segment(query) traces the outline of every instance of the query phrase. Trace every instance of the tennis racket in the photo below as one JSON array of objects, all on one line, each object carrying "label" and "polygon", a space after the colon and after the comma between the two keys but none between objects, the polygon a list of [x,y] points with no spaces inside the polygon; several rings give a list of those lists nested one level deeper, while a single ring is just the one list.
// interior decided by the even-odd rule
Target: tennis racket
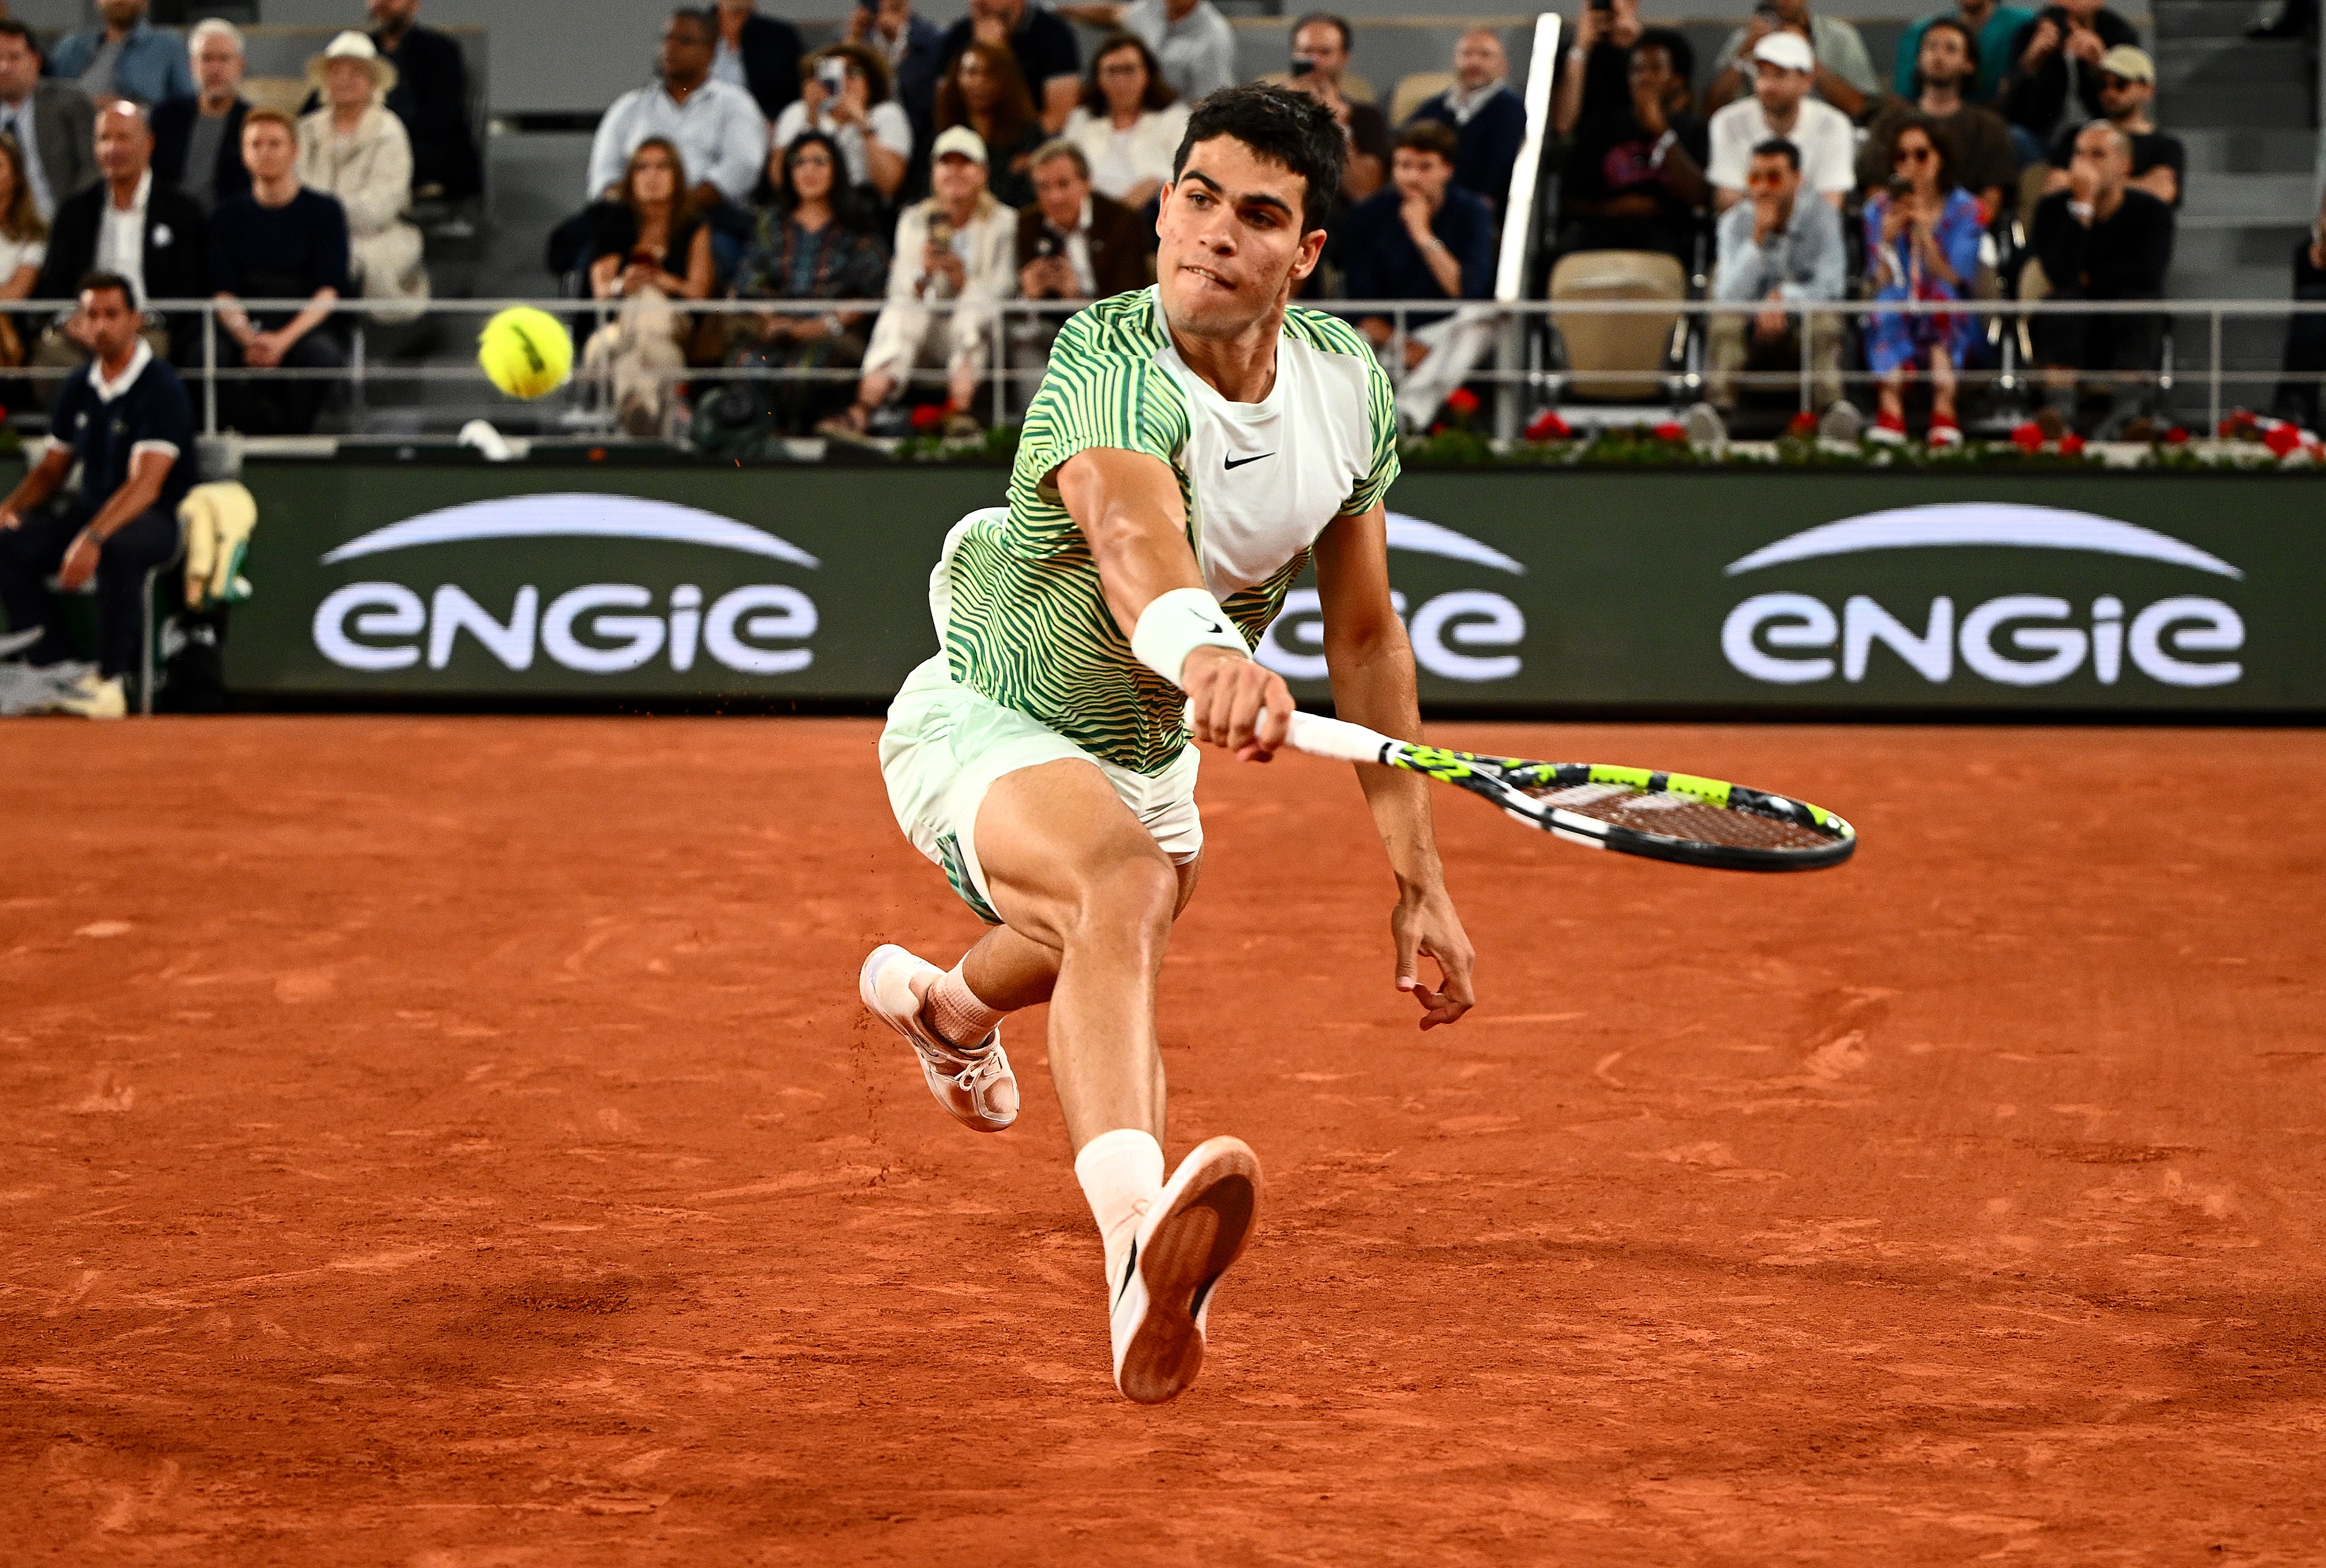
[{"label": "tennis racket", "polygon": [[1834,814],[1805,803],[1712,779],[1627,767],[1484,756],[1396,740],[1359,726],[1304,713],[1294,713],[1288,742],[1293,748],[1317,756],[1412,771],[1478,794],[1519,821],[1573,843],[1686,865],[1750,871],[1816,869],[1836,866],[1850,858],[1857,840],[1852,825]]}]

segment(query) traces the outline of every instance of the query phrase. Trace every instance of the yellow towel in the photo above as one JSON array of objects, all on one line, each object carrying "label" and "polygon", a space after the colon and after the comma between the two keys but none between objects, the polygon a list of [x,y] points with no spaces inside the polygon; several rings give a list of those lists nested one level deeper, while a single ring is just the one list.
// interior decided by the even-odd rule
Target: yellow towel
[{"label": "yellow towel", "polygon": [[186,533],[185,579],[186,602],[191,608],[203,609],[247,598],[252,591],[249,582],[239,575],[257,518],[256,502],[250,491],[237,481],[204,483],[191,489],[180,507],[180,518]]}]

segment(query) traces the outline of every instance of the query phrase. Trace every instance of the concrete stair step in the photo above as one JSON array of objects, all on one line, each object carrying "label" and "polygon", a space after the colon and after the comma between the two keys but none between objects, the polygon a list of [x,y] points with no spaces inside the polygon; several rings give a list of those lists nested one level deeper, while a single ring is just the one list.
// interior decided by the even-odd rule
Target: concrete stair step
[{"label": "concrete stair step", "polygon": [[2307,221],[2286,224],[2237,224],[2219,222],[2209,226],[2202,221],[2180,227],[2174,249],[2175,267],[2194,272],[2217,272],[2252,268],[2268,268],[2290,282],[2290,260],[2295,242],[2309,232]]},{"label": "concrete stair step", "polygon": [[2165,95],[2162,101],[2176,125],[2224,128],[2285,129],[2308,125],[2311,112],[2310,89],[2305,82],[2219,83],[2187,88]]},{"label": "concrete stair step", "polygon": [[2182,221],[2210,218],[2244,218],[2266,227],[2291,218],[2306,218],[2316,214],[2314,181],[2308,172],[2276,174],[2191,174],[2185,185]]},{"label": "concrete stair step", "polygon": [[2307,53],[2295,43],[2259,42],[2238,40],[2180,40],[2161,46],[2155,57],[2159,97],[2170,103],[2181,93],[2217,85],[2237,86],[2245,84],[2303,85],[2309,78]]},{"label": "concrete stair step", "polygon": [[2314,132],[2303,128],[2224,127],[2186,128],[2177,122],[2162,127],[2183,142],[2191,186],[2198,182],[2199,174],[2308,174],[2312,169],[2319,144]]},{"label": "concrete stair step", "polygon": [[2250,266],[2223,268],[2175,265],[2168,277],[2168,292],[2177,300],[2284,301],[2291,296],[2291,265],[2282,264],[2272,267]]}]

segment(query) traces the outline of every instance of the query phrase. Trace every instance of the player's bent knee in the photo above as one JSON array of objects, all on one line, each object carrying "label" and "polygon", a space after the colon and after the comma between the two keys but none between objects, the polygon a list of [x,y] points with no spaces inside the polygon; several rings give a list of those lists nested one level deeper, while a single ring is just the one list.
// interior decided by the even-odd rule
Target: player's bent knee
[{"label": "player's bent knee", "polygon": [[1152,939],[1166,935],[1179,906],[1180,881],[1176,868],[1158,850],[1145,854],[1127,854],[1109,859],[1084,877],[1074,918],[1076,935],[1133,932]]}]

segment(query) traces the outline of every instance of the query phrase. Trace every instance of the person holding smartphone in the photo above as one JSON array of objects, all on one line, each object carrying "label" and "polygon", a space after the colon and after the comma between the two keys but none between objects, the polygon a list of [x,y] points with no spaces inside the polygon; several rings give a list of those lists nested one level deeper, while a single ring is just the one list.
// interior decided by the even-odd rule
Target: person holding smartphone
[{"label": "person holding smartphone", "polygon": [[1758,44],[1775,32],[1792,32],[1808,42],[1817,62],[1812,87],[1813,94],[1855,121],[1862,119],[1882,96],[1882,83],[1857,28],[1847,21],[1811,12],[1808,0],[1762,0],[1749,21],[1733,32],[1714,63],[1715,79],[1707,95],[1707,107],[1716,111],[1752,93],[1755,84],[1754,62]]},{"label": "person holding smartphone", "polygon": [[891,77],[887,59],[866,43],[840,42],[808,56],[800,100],[785,108],[776,120],[771,137],[772,149],[781,152],[811,128],[830,136],[843,153],[846,181],[851,188],[869,189],[884,202],[893,199],[905,181],[916,142],[910,119],[903,107],[892,100]]}]

